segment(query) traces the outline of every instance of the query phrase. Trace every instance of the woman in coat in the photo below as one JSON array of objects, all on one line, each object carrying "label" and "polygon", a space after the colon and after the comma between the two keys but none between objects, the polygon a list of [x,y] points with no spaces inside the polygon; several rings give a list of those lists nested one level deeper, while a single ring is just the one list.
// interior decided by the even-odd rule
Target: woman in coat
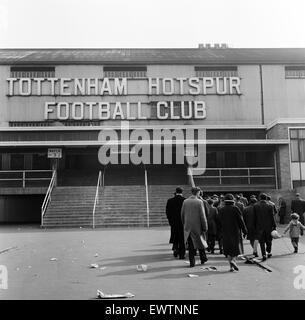
[{"label": "woman in coat", "polygon": [[244,236],[247,234],[247,230],[239,208],[234,205],[234,198],[232,194],[226,194],[224,201],[225,205],[219,209],[219,219],[222,227],[223,243],[223,247],[224,253],[227,257],[230,265],[230,271],[239,270],[236,263],[236,258],[241,252],[240,242],[241,236],[241,230]]}]

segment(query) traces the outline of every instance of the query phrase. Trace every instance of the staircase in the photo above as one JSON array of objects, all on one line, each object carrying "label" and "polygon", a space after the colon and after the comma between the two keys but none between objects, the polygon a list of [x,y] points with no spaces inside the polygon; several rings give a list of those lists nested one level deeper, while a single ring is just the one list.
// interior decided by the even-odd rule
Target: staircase
[{"label": "staircase", "polygon": [[100,200],[96,210],[95,219],[97,227],[143,227],[147,225],[146,214],[146,201],[145,186],[141,185],[133,185],[131,186],[105,186],[100,193]]},{"label": "staircase", "polygon": [[[175,188],[176,190],[177,185],[149,185],[149,198],[150,220],[150,226],[157,226],[168,225],[168,221],[166,215],[166,204],[168,199],[174,196]],[[186,197],[190,196],[190,186],[182,185],[184,192],[184,196]]]},{"label": "staircase", "polygon": [[88,186],[74,187],[68,186],[70,187],[55,187],[51,195],[51,200],[44,217],[44,227],[92,227],[92,213],[94,202],[96,187]]}]

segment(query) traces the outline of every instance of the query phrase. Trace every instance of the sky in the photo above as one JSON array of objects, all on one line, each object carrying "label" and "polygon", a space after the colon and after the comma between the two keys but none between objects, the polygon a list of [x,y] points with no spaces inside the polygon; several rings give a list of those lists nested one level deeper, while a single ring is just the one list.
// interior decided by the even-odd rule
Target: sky
[{"label": "sky", "polygon": [[232,48],[279,47],[300,47],[305,48],[305,0],[0,0],[0,48],[197,48],[199,43],[226,43]]}]

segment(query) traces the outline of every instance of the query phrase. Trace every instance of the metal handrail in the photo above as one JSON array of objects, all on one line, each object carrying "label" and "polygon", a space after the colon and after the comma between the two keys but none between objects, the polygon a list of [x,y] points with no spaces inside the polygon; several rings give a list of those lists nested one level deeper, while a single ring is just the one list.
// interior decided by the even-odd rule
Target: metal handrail
[{"label": "metal handrail", "polygon": [[51,199],[51,194],[56,183],[56,170],[54,170],[52,176],[47,192],[42,205],[41,210],[41,227],[43,227],[43,219],[47,208],[49,203],[50,203]]},{"label": "metal handrail", "polygon": [[93,208],[92,219],[92,228],[95,228],[95,216],[96,206],[98,203],[99,199],[98,195],[99,197],[99,188],[101,185],[102,178],[101,180],[102,173],[103,172],[99,171],[98,179],[96,189],[94,204]]},{"label": "metal handrail", "polygon": [[1,177],[1,174],[18,174],[22,175],[20,177],[16,177],[16,176],[12,178],[6,177],[7,178],[0,178],[0,182],[1,181],[20,181],[22,182],[22,186],[24,189],[26,185],[26,181],[41,181],[50,180],[50,177],[33,177],[31,178],[26,176],[27,173],[37,173],[52,172],[52,170],[0,170],[0,177]]}]

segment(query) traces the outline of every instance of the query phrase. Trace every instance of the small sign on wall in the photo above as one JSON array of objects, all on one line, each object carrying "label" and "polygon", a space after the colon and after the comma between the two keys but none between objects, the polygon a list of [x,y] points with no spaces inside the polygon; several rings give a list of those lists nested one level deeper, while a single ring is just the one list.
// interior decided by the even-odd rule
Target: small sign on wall
[{"label": "small sign on wall", "polygon": [[48,158],[62,158],[62,149],[60,148],[49,148],[48,151]]}]

